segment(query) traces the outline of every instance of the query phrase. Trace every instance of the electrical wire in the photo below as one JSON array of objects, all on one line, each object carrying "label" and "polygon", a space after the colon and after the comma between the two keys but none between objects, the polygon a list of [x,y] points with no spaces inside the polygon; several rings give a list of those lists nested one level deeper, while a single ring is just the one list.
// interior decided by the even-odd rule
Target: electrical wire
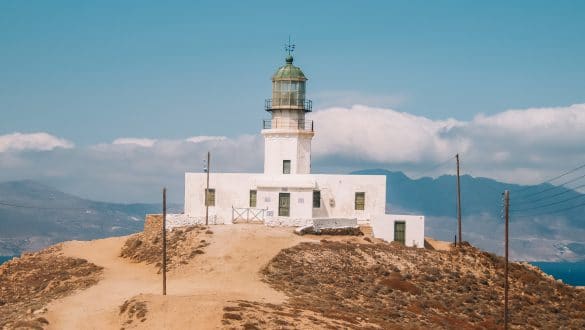
[{"label": "electrical wire", "polygon": [[583,204],[574,205],[570,207],[565,208],[552,211],[548,212],[538,213],[540,214],[518,215],[513,216],[517,218],[519,217],[522,218],[530,217],[534,217],[546,215],[550,215],[566,211],[574,209],[581,207],[585,207],[585,203],[581,203]]},{"label": "electrical wire", "polygon": [[532,200],[521,201],[514,205],[516,205],[520,204],[521,205],[530,203],[534,203],[558,196],[572,192],[577,193],[579,193],[574,190],[585,187],[585,183],[581,185],[576,187],[571,188],[567,188],[567,190],[561,192],[553,195],[547,196],[542,197],[538,199]]},{"label": "electrical wire", "polygon": [[525,187],[517,191],[512,191],[515,193],[520,193],[520,192],[535,188],[542,184],[546,183],[550,183],[557,180],[558,179],[574,172],[579,170],[580,169],[585,168],[585,164],[582,164],[582,165],[563,173],[559,175],[542,182],[539,184],[527,187]]},{"label": "electrical wire", "polygon": [[0,201],[0,205],[3,206],[19,208],[33,209],[54,210],[87,210],[87,208],[77,208],[57,207],[48,207],[38,206],[28,205],[16,204]]},{"label": "electrical wire", "polygon": [[537,209],[543,208],[560,204],[573,200],[580,198],[585,197],[585,194],[579,194],[581,195],[574,196],[570,198],[564,200],[558,201],[551,203],[534,207],[530,208],[519,209],[517,210],[512,210],[512,212],[520,212],[529,211]]},{"label": "electrical wire", "polygon": [[581,180],[583,178],[585,178],[585,174],[568,181],[564,183],[559,185],[555,185],[544,190],[534,193],[527,195],[518,197],[521,199],[525,199],[529,197],[536,196],[542,194],[542,193],[554,190],[559,189],[565,186],[570,183]]}]

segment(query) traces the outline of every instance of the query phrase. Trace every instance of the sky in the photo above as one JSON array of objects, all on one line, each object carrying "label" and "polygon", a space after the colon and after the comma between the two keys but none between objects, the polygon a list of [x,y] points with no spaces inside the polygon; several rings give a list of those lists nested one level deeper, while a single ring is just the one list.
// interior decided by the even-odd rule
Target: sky
[{"label": "sky", "polygon": [[262,171],[263,149],[259,131],[262,119],[270,117],[263,109],[264,99],[270,97],[270,76],[284,61],[284,44],[290,37],[296,45],[295,62],[309,76],[307,96],[313,100],[317,131],[314,143],[314,169],[318,172],[346,172],[372,167],[402,170],[415,176],[460,151],[466,173],[520,183],[534,183],[585,162],[585,42],[585,1],[300,1],[290,2],[260,1],[0,1],[0,180],[36,179],[88,198],[122,201],[154,201],[162,184],[173,187],[180,201],[184,171],[200,171],[205,152],[213,149],[216,168],[233,171]]}]

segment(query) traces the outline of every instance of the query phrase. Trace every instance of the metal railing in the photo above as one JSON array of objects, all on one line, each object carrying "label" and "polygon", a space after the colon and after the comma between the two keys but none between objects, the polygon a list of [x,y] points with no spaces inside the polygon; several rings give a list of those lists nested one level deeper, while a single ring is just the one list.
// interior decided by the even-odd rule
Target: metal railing
[{"label": "metal railing", "polygon": [[314,131],[314,125],[312,120],[290,120],[268,119],[264,119],[263,122],[263,129],[276,129],[280,128],[289,129],[295,129],[299,130]]},{"label": "metal railing", "polygon": [[265,99],[265,111],[271,111],[275,109],[283,109],[290,108],[303,110],[306,112],[312,112],[312,100],[299,99],[279,98],[274,99]]}]

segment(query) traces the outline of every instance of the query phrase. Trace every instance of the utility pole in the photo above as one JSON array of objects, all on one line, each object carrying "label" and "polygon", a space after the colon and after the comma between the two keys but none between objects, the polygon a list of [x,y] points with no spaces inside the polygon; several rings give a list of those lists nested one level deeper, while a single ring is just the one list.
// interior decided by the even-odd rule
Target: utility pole
[{"label": "utility pole", "polygon": [[163,205],[162,228],[162,262],[163,284],[163,295],[166,295],[166,268],[167,264],[166,245],[166,188],[163,188]]},{"label": "utility pole", "polygon": [[457,183],[457,208],[458,230],[458,235],[459,245],[461,245],[462,239],[461,217],[461,201],[460,180],[460,167],[459,154],[456,154],[456,161]]},{"label": "utility pole", "polygon": [[209,213],[208,215],[209,205],[209,183],[210,163],[210,153],[208,150],[207,157],[207,166],[206,170],[207,174],[207,180],[205,198],[206,211],[205,220],[205,224],[206,226],[208,225],[208,221]]},{"label": "utility pole", "polygon": [[505,204],[505,211],[504,209],[505,217],[505,285],[504,289],[505,293],[504,319],[504,321],[506,330],[508,329],[508,320],[509,316],[508,305],[508,264],[509,256],[508,252],[509,242],[509,205],[510,199],[508,190],[505,190],[504,194]]}]

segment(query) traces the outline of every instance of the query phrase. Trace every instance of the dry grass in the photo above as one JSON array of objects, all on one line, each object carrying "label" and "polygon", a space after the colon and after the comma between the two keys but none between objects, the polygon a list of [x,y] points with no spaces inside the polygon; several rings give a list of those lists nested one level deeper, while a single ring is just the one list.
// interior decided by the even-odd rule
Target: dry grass
[{"label": "dry grass", "polygon": [[[177,267],[182,264],[187,264],[199,254],[205,254],[204,249],[210,244],[208,241],[213,232],[202,226],[188,226],[171,230],[167,230],[167,267],[169,270]],[[122,248],[120,256],[136,262],[143,262],[149,264],[155,264],[159,272],[161,271],[162,237],[158,232],[150,233],[143,232],[130,236]]]},{"label": "dry grass", "polygon": [[[502,328],[503,272],[503,258],[480,251],[468,244],[450,251],[433,251],[424,249],[406,248],[400,245],[383,243],[331,242],[323,239],[320,243],[303,243],[280,252],[262,271],[265,281],[278,290],[286,293],[290,299],[282,306],[238,301],[237,310],[229,311],[243,316],[240,321],[224,317],[225,326],[292,329],[317,327],[322,328],[459,328],[463,329],[488,328]],[[513,263],[510,267],[510,306],[513,306],[510,321],[513,328],[585,328],[585,292],[557,282],[534,267]]]},{"label": "dry grass", "polygon": [[44,318],[39,316],[43,311],[46,304],[55,299],[66,296],[77,290],[88,288],[99,281],[102,268],[82,259],[61,256],[59,252],[61,248],[57,245],[35,253],[27,253],[0,266],[0,328],[16,328],[41,329],[47,325],[48,321]]},{"label": "dry grass", "polygon": [[134,299],[126,300],[119,308],[119,313],[122,317],[124,326],[128,326],[133,323],[142,322],[146,322],[146,316],[148,311],[146,302],[133,298]]}]

